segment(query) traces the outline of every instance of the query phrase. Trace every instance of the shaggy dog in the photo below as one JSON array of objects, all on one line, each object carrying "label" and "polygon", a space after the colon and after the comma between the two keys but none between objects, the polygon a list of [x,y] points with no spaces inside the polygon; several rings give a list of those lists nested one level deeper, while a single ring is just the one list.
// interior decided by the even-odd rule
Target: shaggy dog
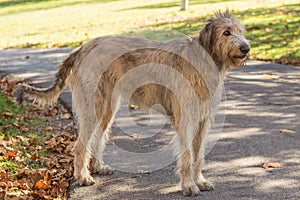
[{"label": "shaggy dog", "polygon": [[205,136],[208,132],[217,107],[220,101],[223,84],[228,69],[240,67],[244,64],[249,55],[250,45],[243,35],[245,28],[227,11],[223,13],[217,12],[214,18],[209,19],[199,34],[191,37],[181,38],[162,43],[149,40],[144,38],[115,36],[98,38],[87,43],[75,50],[58,66],[59,70],[56,75],[55,83],[50,88],[40,89],[27,85],[20,86],[16,91],[17,98],[20,103],[24,96],[35,100],[43,105],[54,103],[65,87],[69,86],[72,92],[73,106],[79,125],[79,136],[74,147],[74,176],[80,185],[92,185],[94,181],[88,169],[89,161],[93,157],[92,168],[94,173],[105,174],[111,174],[113,170],[103,163],[102,154],[105,144],[105,139],[113,121],[116,112],[122,99],[127,99],[128,103],[136,105],[140,108],[146,110],[157,104],[164,108],[163,112],[170,116],[171,121],[177,133],[178,174],[180,178],[183,195],[195,195],[201,191],[213,189],[213,184],[205,179],[202,173],[204,158],[203,144]]}]

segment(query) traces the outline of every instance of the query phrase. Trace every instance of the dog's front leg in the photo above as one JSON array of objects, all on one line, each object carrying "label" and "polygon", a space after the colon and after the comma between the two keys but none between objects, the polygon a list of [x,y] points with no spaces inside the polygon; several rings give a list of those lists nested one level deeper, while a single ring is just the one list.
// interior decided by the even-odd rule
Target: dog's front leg
[{"label": "dog's front leg", "polygon": [[179,132],[178,135],[179,142],[180,148],[180,153],[178,163],[178,170],[177,172],[180,178],[180,182],[183,195],[188,196],[193,196],[197,195],[200,191],[194,180],[193,160],[192,147],[191,143],[186,135]]},{"label": "dog's front leg", "polygon": [[193,140],[193,150],[194,164],[193,162],[194,170],[194,179],[197,185],[201,191],[209,191],[214,189],[214,188],[213,184],[209,181],[205,179],[202,173],[202,169],[204,164],[204,153],[205,147],[204,142],[206,135],[209,130],[210,126],[210,120],[206,120],[202,121],[199,125],[199,129]]},{"label": "dog's front leg", "polygon": [[113,169],[109,167],[110,166],[104,164],[103,159],[103,153],[105,146],[106,141],[108,140],[108,136],[106,132],[108,132],[109,131],[105,131],[102,135],[101,131],[96,131],[93,135],[93,139],[91,147],[92,149],[92,158],[93,156],[92,163],[92,171],[93,173],[97,173],[103,175],[109,175],[113,173]]},{"label": "dog's front leg", "polygon": [[182,182],[180,182],[183,195],[188,196],[193,196],[197,195],[200,191],[193,178],[193,168],[191,160],[191,150],[186,150],[180,157],[179,162],[179,166],[178,171],[181,181]]}]

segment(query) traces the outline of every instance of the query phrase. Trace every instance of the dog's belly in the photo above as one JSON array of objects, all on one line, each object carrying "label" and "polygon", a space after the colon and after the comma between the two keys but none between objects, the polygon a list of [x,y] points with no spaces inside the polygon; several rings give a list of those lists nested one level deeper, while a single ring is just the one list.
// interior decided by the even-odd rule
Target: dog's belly
[{"label": "dog's belly", "polygon": [[[130,99],[130,104],[136,105],[139,109],[143,110],[147,110],[151,108],[158,111],[159,112],[164,113],[162,114],[172,115],[173,111],[173,107],[176,102],[176,98],[172,92],[167,88],[157,84],[147,84],[138,88],[133,94]],[[161,105],[159,106],[154,106],[156,105]]]}]

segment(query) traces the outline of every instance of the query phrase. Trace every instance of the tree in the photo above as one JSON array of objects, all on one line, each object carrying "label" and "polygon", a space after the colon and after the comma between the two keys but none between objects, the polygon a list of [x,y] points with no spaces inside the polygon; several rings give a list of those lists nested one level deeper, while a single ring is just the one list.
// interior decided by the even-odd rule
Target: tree
[{"label": "tree", "polygon": [[187,10],[188,8],[188,4],[189,0],[181,0],[181,10]]}]

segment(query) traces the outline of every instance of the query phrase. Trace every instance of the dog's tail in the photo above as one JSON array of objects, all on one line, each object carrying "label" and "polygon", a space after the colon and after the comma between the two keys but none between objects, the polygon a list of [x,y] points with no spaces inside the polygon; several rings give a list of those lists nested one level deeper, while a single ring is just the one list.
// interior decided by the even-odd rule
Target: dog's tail
[{"label": "dog's tail", "polygon": [[16,100],[19,104],[23,102],[24,98],[27,98],[33,100],[38,103],[44,106],[45,105],[50,105],[54,104],[57,100],[59,96],[59,95],[64,89],[66,85],[66,80],[69,76],[71,73],[73,67],[81,49],[81,47],[73,52],[59,65],[58,66],[58,71],[56,74],[56,78],[54,84],[48,88],[38,88],[31,86],[27,84],[23,84],[17,87],[14,93]]}]

